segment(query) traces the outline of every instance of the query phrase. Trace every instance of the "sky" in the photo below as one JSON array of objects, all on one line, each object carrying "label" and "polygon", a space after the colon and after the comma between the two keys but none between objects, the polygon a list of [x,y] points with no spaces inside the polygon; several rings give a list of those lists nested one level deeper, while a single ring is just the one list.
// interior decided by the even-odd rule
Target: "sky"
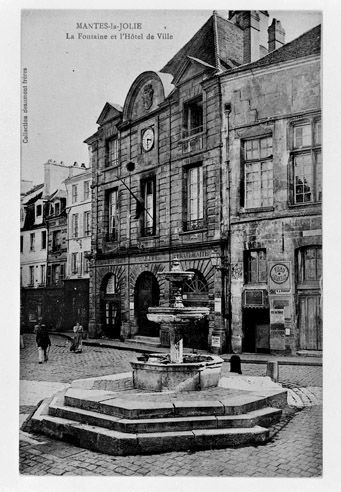
[{"label": "sky", "polygon": [[[210,10],[23,10],[21,34],[21,77],[27,73],[27,81],[21,81],[22,103],[24,98],[23,91],[28,90],[25,96],[27,124],[27,135],[22,129],[21,160],[21,178],[30,180],[37,184],[43,181],[43,163],[50,159],[72,165],[74,161],[88,163],[88,150],[83,141],[97,130],[96,121],[106,102],[116,103],[122,106],[131,84],[140,73],[147,70],[160,70],[173,55],[187,42],[212,14]],[[280,20],[286,32],[286,42],[290,41],[320,23],[322,19],[320,11],[269,11],[269,25],[274,17]],[[77,28],[77,23],[104,22],[116,24],[132,23],[128,30],[111,29],[94,31]],[[78,33],[89,35],[96,33],[109,34],[109,40],[90,39],[78,39]],[[143,33],[143,39],[120,39],[120,33]],[[164,33],[167,39],[147,39],[148,34]],[[227,15],[227,11],[218,10],[221,15]],[[117,39],[110,39],[111,34],[116,34]],[[130,27],[138,28],[131,31]]]}]

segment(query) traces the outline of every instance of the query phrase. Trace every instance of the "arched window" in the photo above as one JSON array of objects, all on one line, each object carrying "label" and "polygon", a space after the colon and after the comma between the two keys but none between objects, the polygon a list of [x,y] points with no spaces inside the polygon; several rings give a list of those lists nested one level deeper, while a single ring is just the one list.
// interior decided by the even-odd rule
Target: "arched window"
[{"label": "arched window", "polygon": [[322,250],[321,246],[309,246],[298,249],[297,254],[297,278],[298,284],[307,283],[317,283],[320,279],[322,275]]},{"label": "arched window", "polygon": [[106,294],[115,294],[116,292],[116,278],[114,274],[109,277],[106,288]]},{"label": "arched window", "polygon": [[208,301],[208,287],[207,282],[205,278],[202,273],[196,270],[190,270],[195,272],[195,273],[191,280],[185,281],[183,288],[183,297],[185,305],[195,304],[200,305],[205,305]]}]

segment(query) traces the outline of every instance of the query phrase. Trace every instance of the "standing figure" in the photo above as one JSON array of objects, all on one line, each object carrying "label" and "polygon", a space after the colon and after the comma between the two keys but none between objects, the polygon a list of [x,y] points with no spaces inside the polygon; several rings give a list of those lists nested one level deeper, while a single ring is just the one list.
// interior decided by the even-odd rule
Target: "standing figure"
[{"label": "standing figure", "polygon": [[75,334],[73,340],[72,346],[71,346],[70,350],[75,352],[76,353],[81,353],[82,351],[82,344],[83,332],[83,328],[82,326],[78,321],[74,327],[73,326],[73,331]]},{"label": "standing figure", "polygon": [[48,356],[51,345],[51,343],[47,329],[45,325],[40,322],[39,322],[37,326],[36,335],[36,341],[38,349],[39,364],[43,364],[43,358],[46,363],[48,360]]}]

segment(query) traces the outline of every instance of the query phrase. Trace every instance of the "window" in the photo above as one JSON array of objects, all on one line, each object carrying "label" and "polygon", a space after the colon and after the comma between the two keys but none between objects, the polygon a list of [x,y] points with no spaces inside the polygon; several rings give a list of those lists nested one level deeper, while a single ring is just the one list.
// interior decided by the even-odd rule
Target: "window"
[{"label": "window", "polygon": [[189,231],[204,228],[204,217],[203,194],[203,169],[201,165],[187,169],[185,177],[186,183],[186,219],[184,223],[184,230]]},{"label": "window", "polygon": [[203,131],[203,108],[202,97],[190,101],[184,104],[183,121],[183,138],[186,138],[201,132]]},{"label": "window", "polygon": [[23,247],[24,237],[22,236],[20,236],[20,252],[23,253]]},{"label": "window", "polygon": [[292,150],[291,154],[293,169],[293,197],[292,202],[295,204],[304,204],[322,201],[322,169],[321,146],[321,120],[316,120],[307,121],[295,123],[292,129]]},{"label": "window", "polygon": [[34,285],[34,266],[30,266],[29,269],[29,283],[31,286]]},{"label": "window", "polygon": [[90,236],[91,234],[90,216],[90,211],[86,211],[85,213],[84,211],[84,235],[86,236]]},{"label": "window", "polygon": [[40,217],[42,214],[42,205],[40,204],[36,206],[36,217]]},{"label": "window", "polygon": [[155,177],[144,180],[141,183],[143,201],[144,205],[143,216],[142,231],[141,229],[142,236],[151,236],[155,235],[155,181]]},{"label": "window", "polygon": [[85,181],[84,184],[84,201],[89,199],[90,193],[90,181]]},{"label": "window", "polygon": [[72,236],[73,238],[77,238],[78,236],[78,214],[73,214],[72,216],[72,220],[71,224],[72,228]]},{"label": "window", "polygon": [[46,279],[45,275],[46,277],[46,267],[45,265],[41,265],[40,272],[40,282],[42,285],[45,284]]},{"label": "window", "polygon": [[23,269],[24,268],[20,267],[20,286],[23,286]]},{"label": "window", "polygon": [[108,241],[116,241],[118,238],[118,190],[116,189],[109,192],[108,199],[108,238],[107,236]]},{"label": "window", "polygon": [[61,247],[61,232],[60,230],[58,231],[53,231],[52,240],[52,250],[53,252],[57,252],[60,251]]},{"label": "window", "polygon": [[31,233],[30,236],[30,251],[35,251],[35,233]]},{"label": "window", "polygon": [[78,273],[78,261],[77,259],[78,253],[72,253],[71,260],[71,270],[72,274],[74,274]]},{"label": "window", "polygon": [[299,249],[297,253],[297,263],[298,283],[305,283],[318,282],[322,275],[322,250],[321,246],[310,246]]},{"label": "window", "polygon": [[273,205],[273,174],[272,151],[272,137],[267,137],[244,141],[244,188],[245,192],[244,201],[244,207],[247,209],[267,207]]},{"label": "window", "polygon": [[41,249],[46,249],[46,231],[42,231],[41,234]]},{"label": "window", "polygon": [[250,284],[255,283],[262,283],[267,282],[266,254],[266,249],[260,249],[258,250],[248,250],[244,252],[244,262],[245,282]]},{"label": "window", "polygon": [[106,142],[106,156],[105,167],[109,167],[114,166],[118,164],[118,140],[115,136],[115,138],[108,139]]},{"label": "window", "polygon": [[55,214],[56,216],[60,214],[60,203],[58,202],[56,203],[55,204]]},{"label": "window", "polygon": [[83,270],[84,268],[84,273],[89,273],[89,269],[90,263],[86,256],[86,255],[90,253],[91,252],[85,252],[84,255],[84,263]]},{"label": "window", "polygon": [[72,203],[76,203],[78,199],[78,189],[77,185],[72,185]]}]

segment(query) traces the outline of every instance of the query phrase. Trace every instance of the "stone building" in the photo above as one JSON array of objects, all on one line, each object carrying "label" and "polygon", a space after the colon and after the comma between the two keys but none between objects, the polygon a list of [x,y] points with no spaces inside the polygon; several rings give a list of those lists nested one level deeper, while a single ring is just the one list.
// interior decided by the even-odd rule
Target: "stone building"
[{"label": "stone building", "polygon": [[[264,11],[231,11],[228,19],[214,13],[197,33],[159,72],[147,71],[138,76],[128,91],[123,108],[116,104],[106,103],[97,121],[98,131],[86,140],[92,156],[92,265],[90,279],[89,335],[129,338],[139,335],[160,337],[162,344],[167,345],[167,331],[148,321],[146,315],[149,306],[167,304],[172,294],[167,285],[158,279],[158,272],[170,268],[173,257],[178,257],[183,269],[194,270],[195,276],[184,288],[185,303],[210,306],[209,319],[189,328],[184,340],[185,346],[221,352],[232,348],[236,351],[262,348],[241,341],[252,323],[252,315],[245,311],[253,306],[247,304],[249,298],[262,297],[261,307],[272,319],[269,349],[293,349],[297,336],[293,323],[283,345],[283,330],[289,330],[289,310],[293,318],[294,291],[271,294],[274,289],[265,273],[260,282],[244,284],[245,265],[251,263],[254,251],[267,249],[266,261],[272,273],[271,280],[281,277],[281,265],[288,266],[278,254],[283,237],[288,242],[287,228],[296,228],[298,238],[306,231],[305,239],[294,250],[305,247],[310,229],[316,242],[319,204],[306,205],[308,192],[301,194],[304,205],[300,206],[297,184],[294,199],[289,183],[296,178],[295,172],[285,183],[284,176],[290,171],[289,158],[303,169],[305,165],[293,147],[288,150],[283,142],[286,134],[278,138],[277,161],[272,157],[272,128],[283,128],[289,114],[303,125],[305,114],[318,115],[319,106],[314,94],[317,90],[318,71],[310,81],[308,65],[318,58],[314,44],[304,43],[296,61],[296,42],[285,45],[283,29],[277,20],[268,29],[268,13]],[[254,187],[267,186],[267,203],[261,204],[252,188],[250,197],[241,185],[252,171],[241,174],[247,163],[241,162],[241,152],[253,152],[254,141],[265,154],[264,171],[261,162],[260,181],[255,179]],[[276,252],[271,253],[267,242],[276,234]],[[296,100],[301,99],[299,93],[307,93],[306,104],[301,100],[296,112]],[[266,324],[264,312],[257,322],[259,326]],[[278,321],[281,309],[284,313],[285,326]],[[293,270],[289,268],[290,286],[293,281]],[[318,147],[312,146],[308,148],[312,156]],[[319,127],[311,123],[311,131],[317,132]],[[246,195],[249,201],[246,207],[241,201]],[[292,225],[298,216],[302,216],[302,222]],[[284,250],[289,256],[289,244],[284,244]],[[296,136],[296,126],[289,126]],[[253,158],[249,166],[260,161]]]},{"label": "stone building", "polygon": [[50,328],[59,328],[63,327],[64,307],[64,290],[63,285],[66,257],[66,193],[63,182],[66,178],[83,171],[77,166],[69,166],[50,159],[44,165],[44,182],[36,186],[22,194],[20,215],[21,223],[20,245],[21,299],[21,325],[27,329],[31,329],[41,316]]},{"label": "stone building", "polygon": [[89,285],[89,264],[88,255],[91,250],[91,188],[92,170],[81,164],[82,172],[69,178],[64,181],[66,188],[67,239],[67,258],[64,285],[65,296],[64,329],[71,329],[79,320],[86,330],[88,323]]},{"label": "stone building", "polygon": [[36,323],[38,319],[42,314],[43,299],[46,282],[47,248],[47,231],[44,216],[43,184],[39,184],[23,191],[21,200],[20,217],[20,275],[21,297],[21,323],[28,327]]},{"label": "stone building", "polygon": [[226,159],[230,169],[229,198],[231,268],[231,310],[232,348],[238,352],[295,352],[299,350],[322,350],[321,286],[322,264],[322,219],[321,215],[322,185],[320,63],[320,25],[284,46],[284,30],[278,21],[274,21],[269,30],[269,54],[259,60],[225,73],[220,77],[223,105],[227,108]]}]

